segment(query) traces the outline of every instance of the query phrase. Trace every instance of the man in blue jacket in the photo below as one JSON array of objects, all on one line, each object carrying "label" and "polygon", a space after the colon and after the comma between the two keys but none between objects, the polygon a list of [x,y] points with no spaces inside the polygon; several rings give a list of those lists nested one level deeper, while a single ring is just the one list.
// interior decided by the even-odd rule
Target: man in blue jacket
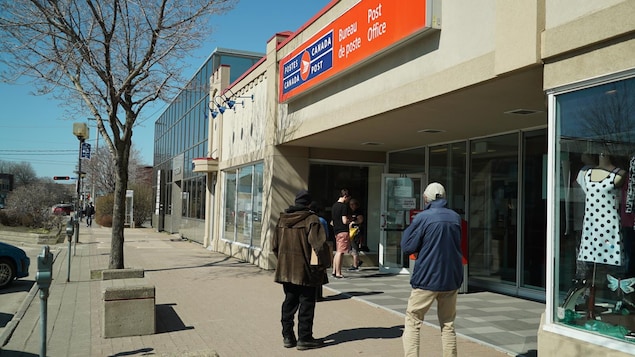
[{"label": "man in blue jacket", "polygon": [[425,315],[435,300],[437,301],[438,320],[440,324],[444,357],[457,356],[456,337],[454,326],[458,290],[463,280],[461,241],[461,218],[456,212],[446,207],[445,190],[441,184],[435,182],[428,185],[424,192],[424,210],[416,215],[411,224],[404,232],[401,243],[402,252],[406,255],[416,254],[416,261],[411,276],[410,282],[413,289],[410,295],[406,312],[404,333],[402,338],[405,356],[419,356],[420,329]]}]

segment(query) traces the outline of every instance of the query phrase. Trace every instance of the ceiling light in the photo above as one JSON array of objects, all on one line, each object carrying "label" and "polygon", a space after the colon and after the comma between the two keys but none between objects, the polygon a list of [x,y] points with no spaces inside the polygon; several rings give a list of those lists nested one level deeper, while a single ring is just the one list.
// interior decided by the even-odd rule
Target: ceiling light
[{"label": "ceiling light", "polygon": [[375,142],[365,142],[360,145],[371,146],[379,146],[383,145],[383,143]]}]

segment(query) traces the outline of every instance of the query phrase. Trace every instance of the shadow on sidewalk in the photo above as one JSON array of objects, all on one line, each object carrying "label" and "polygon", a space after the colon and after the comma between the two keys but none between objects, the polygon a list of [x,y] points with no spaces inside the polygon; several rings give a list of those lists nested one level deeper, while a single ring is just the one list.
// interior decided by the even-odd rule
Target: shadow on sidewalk
[{"label": "shadow on sidewalk", "polygon": [[354,341],[360,341],[370,339],[390,339],[401,338],[403,331],[403,325],[399,325],[388,328],[380,327],[366,327],[342,330],[329,335],[323,338],[325,345],[334,345]]},{"label": "shadow on sidewalk", "polygon": [[109,357],[122,357],[127,356],[138,355],[137,354],[145,356],[146,355],[154,355],[154,353],[151,353],[155,350],[152,348],[142,348],[137,350],[122,352],[118,353],[108,356]]},{"label": "shadow on sidewalk", "polygon": [[186,330],[190,330],[195,328],[192,326],[186,326],[172,307],[177,305],[174,303],[170,303],[168,304],[158,304],[155,306],[156,312],[156,318],[157,320],[156,325],[157,333],[165,333]]},{"label": "shadow on sidewalk", "polygon": [[359,291],[348,291],[350,292],[343,293],[339,293],[335,295],[327,296],[323,297],[320,301],[334,301],[350,299],[354,297],[364,296],[368,296],[382,294],[385,292],[381,291],[374,291],[366,292],[368,291],[363,292]]},{"label": "shadow on sidewalk", "polygon": [[11,350],[6,350],[2,349],[1,351],[0,349],[0,356],[5,357],[37,357],[40,355],[26,352],[17,351]]},{"label": "shadow on sidewalk", "polygon": [[35,281],[33,280],[19,279],[14,281],[9,285],[1,290],[0,291],[0,295],[12,293],[17,292],[29,292],[35,283]]}]

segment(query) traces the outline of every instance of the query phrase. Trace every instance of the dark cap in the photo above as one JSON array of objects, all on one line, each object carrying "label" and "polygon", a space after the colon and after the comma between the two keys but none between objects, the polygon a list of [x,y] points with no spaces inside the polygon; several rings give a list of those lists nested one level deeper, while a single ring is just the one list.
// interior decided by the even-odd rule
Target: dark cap
[{"label": "dark cap", "polygon": [[307,190],[301,190],[296,194],[295,199],[295,205],[304,206],[309,206],[312,201],[312,198],[310,194]]}]

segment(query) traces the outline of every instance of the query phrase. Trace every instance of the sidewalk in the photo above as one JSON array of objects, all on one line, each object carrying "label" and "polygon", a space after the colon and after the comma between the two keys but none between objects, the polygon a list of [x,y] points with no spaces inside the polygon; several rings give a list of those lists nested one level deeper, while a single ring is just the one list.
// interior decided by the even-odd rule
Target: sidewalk
[{"label": "sidewalk", "polygon": [[[315,338],[325,338],[326,344],[323,348],[301,352],[281,347],[280,307],[283,297],[281,286],[273,282],[273,273],[208,250],[197,244],[146,228],[125,229],[125,267],[143,268],[147,280],[156,286],[156,305],[157,333],[153,335],[105,339],[101,337],[100,315],[101,301],[100,281],[90,281],[90,270],[107,268],[110,248],[110,229],[81,227],[80,241],[71,260],[70,282],[66,282],[68,259],[67,242],[50,247],[57,256],[54,266],[54,279],[48,300],[47,356],[222,356],[294,356],[300,353],[307,356],[399,356],[403,354],[401,342],[404,315],[353,296],[357,294],[339,293],[326,286],[324,290],[325,301],[317,303],[314,330]],[[32,300],[23,307],[24,315],[14,317],[19,319],[12,336],[0,352],[0,356],[38,356],[40,351],[40,300],[35,287],[30,294]],[[459,335],[458,344],[459,356],[509,356],[496,348]],[[426,326],[422,330],[422,349],[430,356],[442,355],[439,328]]]}]

